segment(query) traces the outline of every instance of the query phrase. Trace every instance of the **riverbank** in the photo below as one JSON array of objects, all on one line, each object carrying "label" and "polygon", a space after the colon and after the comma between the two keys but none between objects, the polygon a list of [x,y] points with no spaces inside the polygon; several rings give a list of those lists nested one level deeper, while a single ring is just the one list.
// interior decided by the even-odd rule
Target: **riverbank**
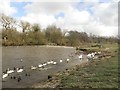
[{"label": "riverbank", "polygon": [[25,46],[1,46],[4,47],[32,47],[30,46],[37,47],[57,47],[60,48],[58,47],[62,48],[60,47],[67,48],[74,48],[76,47],[68,46],[59,46],[47,45],[27,45]]},{"label": "riverbank", "polygon": [[[118,88],[118,48],[117,44],[111,45],[113,44],[109,45],[106,44],[104,48],[101,49],[97,49],[97,50],[102,52],[102,56],[104,57],[91,61],[80,64],[78,63],[79,64],[75,66],[70,69],[65,70],[62,72],[57,73],[52,75],[52,78],[42,82],[34,84],[32,87],[33,88]],[[95,48],[88,48],[92,50]],[[119,57],[120,59],[120,56]]]},{"label": "riverbank", "polygon": [[32,86],[34,88],[118,88],[118,58],[117,56],[113,56],[113,57],[103,59],[90,62],[78,65],[71,69],[69,69],[63,72],[54,74],[51,79],[48,80],[37,84]]}]

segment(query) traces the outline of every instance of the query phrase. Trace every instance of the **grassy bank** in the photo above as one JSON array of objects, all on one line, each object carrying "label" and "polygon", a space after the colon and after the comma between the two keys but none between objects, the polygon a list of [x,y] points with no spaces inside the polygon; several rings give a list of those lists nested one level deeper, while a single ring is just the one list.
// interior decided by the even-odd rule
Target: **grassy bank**
[{"label": "grassy bank", "polygon": [[68,71],[67,75],[66,73],[62,73],[62,75],[58,77],[62,78],[61,79],[60,85],[59,83],[58,87],[72,87],[87,88],[118,88],[118,57],[112,57],[112,58],[104,60],[98,61],[94,61],[87,64],[81,66],[77,66],[73,69],[69,71]]},{"label": "grassy bank", "polygon": [[[118,88],[118,83],[119,85],[118,78],[118,58],[120,58],[120,57],[119,53],[117,56],[118,46],[117,44],[106,44],[105,43],[104,48],[97,48],[97,51],[100,51],[100,49],[105,56],[104,58],[97,59],[83,64],[77,65],[71,69],[68,69],[63,72],[62,72],[57,73],[51,76],[53,77],[51,78],[46,81],[41,82],[36,85],[35,85],[32,87],[39,88],[52,88],[56,87],[61,88]],[[93,47],[89,47],[90,50],[94,49]]]},{"label": "grassy bank", "polygon": [[118,88],[118,58],[117,56],[113,57],[112,57],[108,59],[99,60],[90,62],[80,65],[78,65],[71,69],[69,69],[63,72],[57,73],[53,75],[52,74],[52,78],[46,81],[42,82],[39,83],[33,86],[35,88],[56,88],[54,87],[63,88]]}]

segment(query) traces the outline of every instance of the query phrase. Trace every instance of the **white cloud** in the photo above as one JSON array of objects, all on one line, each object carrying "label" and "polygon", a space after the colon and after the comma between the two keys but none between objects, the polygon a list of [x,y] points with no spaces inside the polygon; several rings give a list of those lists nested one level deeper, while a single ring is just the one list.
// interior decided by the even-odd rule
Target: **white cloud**
[{"label": "white cloud", "polygon": [[76,4],[75,3],[67,2],[33,2],[32,4],[28,4],[24,7],[27,11],[28,9],[28,13],[36,13],[34,14],[41,13],[50,14],[54,15],[59,13],[62,12],[66,12],[69,8],[69,6],[70,8],[72,4]]},{"label": "white cloud", "polygon": [[[35,2],[31,4],[26,5],[25,8],[27,12],[27,15],[22,17],[21,19],[24,20],[28,21],[32,23],[39,23],[44,28],[51,24],[55,24],[63,29],[76,30],[80,31],[84,31],[88,33],[92,33],[97,35],[108,36],[114,36],[118,34],[117,23],[118,18],[117,9],[118,8],[117,3],[99,3],[93,2],[93,4],[90,0],[84,0],[91,3],[83,3],[85,7],[85,10],[83,6],[83,11],[82,9],[78,10],[78,8],[75,8],[76,3],[68,3],[64,2],[60,3],[56,2],[52,3],[44,2],[41,3]],[[64,12],[64,17],[60,16],[62,17],[54,17],[62,12],[63,14]],[[92,6],[90,7],[86,6],[88,5]],[[89,9],[90,10],[92,11],[90,13]],[[88,8],[89,10],[87,10]]]},{"label": "white cloud", "polygon": [[38,23],[43,27],[41,28],[45,28],[49,25],[52,24],[56,21],[55,17],[51,15],[41,14],[37,14],[37,15],[32,13],[30,14],[29,14],[26,16],[21,18],[21,20],[30,22],[31,23]]},{"label": "white cloud", "polygon": [[15,7],[11,7],[10,4],[10,0],[1,0],[0,3],[0,13],[4,13],[6,15],[12,15],[12,14],[17,12]]},{"label": "white cloud", "polygon": [[100,36],[116,36],[118,33],[118,28],[115,26],[107,26],[102,24],[92,23],[84,27],[84,31],[89,33],[90,35],[90,33]]},{"label": "white cloud", "polygon": [[98,18],[99,18],[100,22],[106,25],[108,25],[115,26],[113,25],[117,26],[118,24],[118,20],[117,22],[118,18],[118,8],[117,3],[100,3],[102,4],[97,4],[96,6],[92,8],[94,12],[94,16]]}]

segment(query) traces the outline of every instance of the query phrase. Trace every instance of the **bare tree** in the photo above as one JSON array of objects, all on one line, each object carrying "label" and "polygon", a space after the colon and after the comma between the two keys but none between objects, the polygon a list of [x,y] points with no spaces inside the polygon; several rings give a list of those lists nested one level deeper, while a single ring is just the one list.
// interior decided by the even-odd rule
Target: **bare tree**
[{"label": "bare tree", "polygon": [[12,29],[14,28],[16,21],[16,20],[11,17],[7,16],[3,14],[1,14],[0,17],[0,21],[2,25],[3,29],[7,30]]}]

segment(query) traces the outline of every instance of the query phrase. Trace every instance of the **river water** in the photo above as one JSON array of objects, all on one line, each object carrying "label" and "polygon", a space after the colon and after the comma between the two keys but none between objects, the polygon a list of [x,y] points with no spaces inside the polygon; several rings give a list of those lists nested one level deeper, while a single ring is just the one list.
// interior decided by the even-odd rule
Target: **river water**
[{"label": "river water", "polygon": [[[4,71],[8,68],[13,69],[15,67],[22,67],[22,65],[25,69],[24,72],[17,74],[19,73],[14,73],[9,75],[8,77],[3,80],[2,85],[3,88],[23,88],[28,87],[33,84],[47,79],[48,74],[53,74],[60,71],[65,70],[65,69],[70,67],[76,63],[78,63],[79,62],[72,63],[78,58],[74,55],[75,53],[75,48],[67,47],[57,47],[39,46],[11,46],[7,47],[2,47],[2,71]],[[50,65],[46,68],[48,68],[48,70],[42,70],[44,71],[36,70],[30,70],[30,66],[37,66],[42,63],[49,61],[49,60],[53,60],[57,62],[57,65]],[[14,80],[9,77],[14,76],[19,76],[17,75],[21,76],[21,79],[23,79],[19,82],[16,81],[18,80]],[[72,61],[68,64],[64,61],[68,58]],[[28,77],[25,76],[25,73],[30,73],[30,76]],[[64,60],[63,63],[60,63],[59,60],[62,59]],[[22,62],[20,61],[22,58]],[[72,54],[72,58],[71,56]]]}]

